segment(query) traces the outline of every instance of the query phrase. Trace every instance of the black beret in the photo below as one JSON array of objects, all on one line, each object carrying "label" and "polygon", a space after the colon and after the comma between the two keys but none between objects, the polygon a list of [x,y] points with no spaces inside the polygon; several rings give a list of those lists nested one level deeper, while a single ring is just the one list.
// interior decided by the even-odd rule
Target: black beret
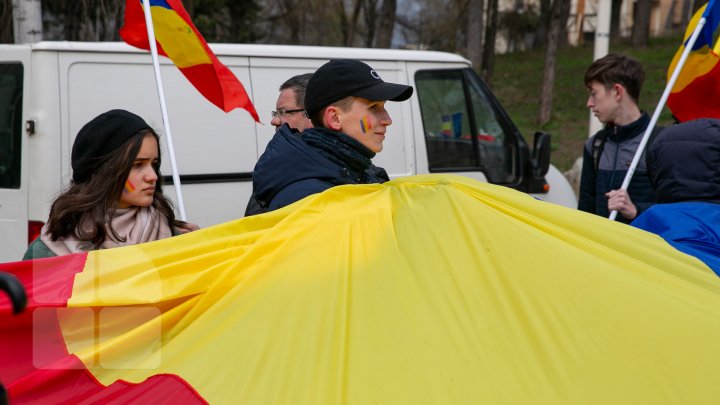
[{"label": "black beret", "polygon": [[71,163],[73,171],[73,181],[77,184],[89,180],[92,175],[109,157],[110,153],[116,150],[134,135],[143,130],[153,130],[140,116],[124,110],[116,109],[104,113],[96,117],[82,127],[76,137],[72,148]]}]

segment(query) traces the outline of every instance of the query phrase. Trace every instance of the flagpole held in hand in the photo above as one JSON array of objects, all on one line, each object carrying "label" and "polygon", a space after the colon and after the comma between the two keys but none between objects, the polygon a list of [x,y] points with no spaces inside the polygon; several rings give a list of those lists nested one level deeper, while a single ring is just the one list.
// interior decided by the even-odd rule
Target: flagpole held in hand
[{"label": "flagpole held in hand", "polygon": [[177,205],[181,221],[187,221],[181,187],[179,173],[177,167],[174,148],[167,111],[163,85],[158,59],[158,53],[151,13],[150,8],[149,0],[143,0],[143,6],[147,30],[149,45],[152,58],[160,104],[162,117],[168,148],[169,155],[171,166],[173,182],[176,194]]},{"label": "flagpole held in hand", "polygon": [[[627,190],[631,181],[633,175],[649,139],[650,135],[655,127],[661,112],[666,103],[669,96],[685,62],[704,26],[706,22],[706,18],[702,17],[699,21],[693,33],[686,44],[683,52],[670,78],[646,129],[621,186],[621,190]],[[617,218],[618,210],[612,210],[608,218],[614,220]]]}]

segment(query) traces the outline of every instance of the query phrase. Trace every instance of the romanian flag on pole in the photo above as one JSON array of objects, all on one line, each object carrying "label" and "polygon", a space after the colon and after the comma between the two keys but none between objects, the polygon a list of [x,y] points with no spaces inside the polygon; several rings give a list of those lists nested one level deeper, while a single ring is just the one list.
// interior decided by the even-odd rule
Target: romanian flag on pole
[{"label": "romanian flag on pole", "polygon": [[16,273],[28,288],[28,308],[19,316],[12,316],[8,299],[0,296],[0,380],[7,387],[11,403],[57,403],[366,404],[586,404],[715,404],[720,396],[720,279],[699,260],[678,251],[654,234],[596,216],[540,201],[514,190],[450,175],[429,175],[397,179],[383,184],[340,186],[272,212],[151,243],[63,257],[0,265],[0,270]]},{"label": "romanian flag on pole", "polygon": [[[196,89],[208,100],[226,112],[239,107],[248,111],[255,120],[259,122],[259,117],[243,86],[233,73],[219,61],[191,20],[180,0],[149,0],[158,50],[161,55],[169,57]],[[142,0],[126,0],[124,25],[120,31],[120,36],[129,44],[142,49],[150,50]]]},{"label": "romanian flag on pole", "polygon": [[720,41],[718,41],[718,28],[720,24],[720,2],[716,0],[712,0],[698,10],[689,23],[685,35],[685,40],[678,50],[668,70],[668,81],[672,75],[685,49],[685,45],[702,17],[706,17],[706,22],[685,62],[668,98],[667,105],[675,117],[683,122],[699,118],[720,118]]}]

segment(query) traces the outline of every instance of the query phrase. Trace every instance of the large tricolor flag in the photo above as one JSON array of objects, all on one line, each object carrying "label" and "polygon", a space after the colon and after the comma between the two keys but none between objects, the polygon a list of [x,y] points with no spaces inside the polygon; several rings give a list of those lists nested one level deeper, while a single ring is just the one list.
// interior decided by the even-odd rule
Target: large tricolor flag
[{"label": "large tricolor flag", "polygon": [[[149,0],[158,50],[161,55],[169,57],[196,89],[208,100],[226,112],[239,107],[248,111],[258,123],[259,117],[243,86],[233,73],[219,61],[195,26],[180,0]],[[139,48],[150,50],[142,0],[127,0],[125,10],[125,22],[119,33],[124,41]]]},{"label": "large tricolor flag", "polygon": [[326,404],[534,404],[658,404],[663,403],[712,404],[720,397],[720,279],[699,260],[681,253],[655,235],[592,215],[537,200],[520,192],[451,175],[430,175],[397,179],[384,184],[340,186],[272,212],[151,243],[57,258],[0,265],[0,270],[18,274],[28,288],[29,307],[20,317],[12,316],[8,300],[0,296],[0,380],[8,387],[11,403],[99,403]]},{"label": "large tricolor flag", "polygon": [[720,24],[720,2],[712,0],[698,10],[689,23],[685,35],[685,40],[677,52],[668,70],[668,81],[672,75],[679,61],[689,39],[702,17],[706,18],[706,22],[684,64],[668,98],[667,104],[674,116],[682,122],[700,118],[720,118],[720,41],[718,41],[718,28]]}]

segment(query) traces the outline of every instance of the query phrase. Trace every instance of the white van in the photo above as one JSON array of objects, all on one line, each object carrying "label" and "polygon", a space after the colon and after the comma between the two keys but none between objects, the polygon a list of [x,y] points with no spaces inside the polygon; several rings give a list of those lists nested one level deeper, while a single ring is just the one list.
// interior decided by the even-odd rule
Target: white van
[{"label": "white van", "polygon": [[[549,162],[549,134],[535,133],[532,150],[487,86],[472,70],[469,61],[459,56],[440,52],[326,47],[214,44],[211,48],[244,85],[264,123],[257,125],[246,111],[238,109],[226,114],[203,98],[168,59],[162,57],[161,66],[169,116],[188,220],[204,227],[242,217],[252,188],[251,173],[256,162],[275,131],[269,123],[281,83],[293,75],[313,71],[332,58],[361,59],[373,67],[386,81],[412,85],[416,91],[408,102],[386,104],[393,121],[382,152],[373,160],[393,177],[436,172],[454,172],[531,193],[541,199],[575,208],[576,198],[568,182]],[[18,261],[48,215],[52,199],[71,179],[70,152],[77,130],[96,115],[114,108],[126,109],[144,117],[162,136],[163,126],[150,54],[121,43],[43,42],[31,45],[0,45],[0,262]],[[167,147],[162,145],[165,194],[174,197]]]}]

